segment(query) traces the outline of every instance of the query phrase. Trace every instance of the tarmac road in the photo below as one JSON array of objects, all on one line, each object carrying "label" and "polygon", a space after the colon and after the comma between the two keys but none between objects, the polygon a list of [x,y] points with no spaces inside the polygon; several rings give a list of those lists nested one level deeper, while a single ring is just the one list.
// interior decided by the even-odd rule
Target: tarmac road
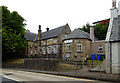
[{"label": "tarmac road", "polygon": [[18,82],[33,83],[37,83],[35,82],[40,83],[40,82],[43,83],[62,83],[60,82],[65,83],[110,83],[110,82],[96,81],[98,80],[83,79],[78,78],[68,77],[62,76],[52,75],[40,73],[30,72],[17,70],[9,69],[2,69],[2,76],[8,79],[10,79]]}]

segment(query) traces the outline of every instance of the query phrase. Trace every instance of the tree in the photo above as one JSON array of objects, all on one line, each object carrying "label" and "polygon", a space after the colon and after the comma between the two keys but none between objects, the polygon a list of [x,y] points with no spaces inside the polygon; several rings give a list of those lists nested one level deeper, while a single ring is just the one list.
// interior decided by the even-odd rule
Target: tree
[{"label": "tree", "polygon": [[6,6],[2,6],[2,44],[3,58],[10,57],[18,57],[18,56],[22,50],[23,48],[24,50],[25,46],[26,43],[24,35],[25,35],[25,30],[24,28],[26,24],[24,23],[25,19],[22,18],[16,11],[10,12],[7,8]]},{"label": "tree", "polygon": [[[101,23],[94,25],[94,33],[95,37],[96,37],[100,40],[105,40],[107,31],[109,24],[109,22],[105,22],[107,23]],[[88,22],[85,26],[84,24],[82,28],[79,28],[79,29],[84,31],[90,33],[90,24]]]},{"label": "tree", "polygon": [[79,29],[84,31],[90,33],[90,24],[88,22],[87,24],[82,26],[82,28],[79,28]]}]

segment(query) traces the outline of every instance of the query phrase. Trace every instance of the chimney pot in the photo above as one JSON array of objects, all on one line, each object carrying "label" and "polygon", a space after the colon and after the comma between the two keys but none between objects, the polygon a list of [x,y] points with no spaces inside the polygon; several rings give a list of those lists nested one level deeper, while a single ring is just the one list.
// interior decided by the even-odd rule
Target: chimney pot
[{"label": "chimney pot", "polygon": [[112,0],[112,7],[115,8],[116,6],[116,0]]},{"label": "chimney pot", "polygon": [[47,26],[46,30],[49,31],[49,28]]},{"label": "chimney pot", "polygon": [[41,30],[41,25],[39,25],[39,30]]}]

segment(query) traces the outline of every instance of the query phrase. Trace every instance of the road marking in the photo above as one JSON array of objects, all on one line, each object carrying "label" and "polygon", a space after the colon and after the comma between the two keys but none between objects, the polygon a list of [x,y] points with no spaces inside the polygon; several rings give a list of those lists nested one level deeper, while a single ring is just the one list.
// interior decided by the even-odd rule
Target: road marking
[{"label": "road marking", "polygon": [[52,75],[40,73],[31,72],[18,70],[13,70],[11,71],[23,72],[33,74],[35,74],[40,75],[38,74],[46,76],[52,76],[62,78],[70,79],[83,81],[97,81],[95,80],[83,79],[79,78],[81,79],[77,78],[75,78],[62,76]]},{"label": "road marking", "polygon": [[6,76],[2,76],[9,79],[10,79],[14,81],[19,81],[21,80],[17,80]]}]

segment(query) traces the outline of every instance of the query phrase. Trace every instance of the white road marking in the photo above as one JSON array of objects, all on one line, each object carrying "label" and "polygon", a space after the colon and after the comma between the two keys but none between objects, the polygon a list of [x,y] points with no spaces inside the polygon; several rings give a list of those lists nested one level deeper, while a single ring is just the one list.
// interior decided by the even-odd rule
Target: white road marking
[{"label": "white road marking", "polygon": [[10,79],[14,81],[19,81],[21,80],[17,80],[6,76],[2,76],[9,79]]},{"label": "white road marking", "polygon": [[75,80],[78,81],[76,80],[83,81],[97,81],[95,80],[83,79],[79,78],[81,79],[77,78],[75,78],[62,76],[52,75],[40,73],[37,73],[24,71],[18,70],[20,71],[16,70],[9,70],[11,71],[15,71],[23,73],[25,72],[26,73],[34,74],[38,75],[51,76],[56,77],[69,79]]}]

